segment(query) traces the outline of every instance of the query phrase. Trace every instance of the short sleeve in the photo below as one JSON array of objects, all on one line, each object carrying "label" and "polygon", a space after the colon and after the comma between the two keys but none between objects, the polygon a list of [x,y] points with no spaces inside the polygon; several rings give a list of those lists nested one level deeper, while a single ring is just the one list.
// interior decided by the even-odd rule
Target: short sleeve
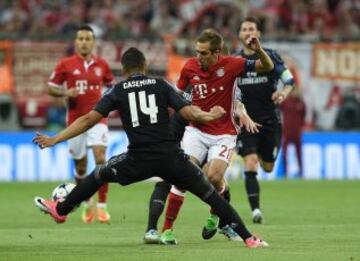
[{"label": "short sleeve", "polygon": [[104,85],[111,85],[115,83],[114,77],[110,67],[107,62],[104,62],[104,75],[103,79]]},{"label": "short sleeve", "polygon": [[174,87],[173,87],[164,81],[166,90],[167,91],[169,106],[175,110],[175,111],[179,111],[182,108],[188,105],[187,102],[180,94],[175,91]]},{"label": "short sleeve", "polygon": [[50,86],[61,87],[66,80],[66,67],[65,65],[62,61],[58,63],[51,75],[48,81],[48,83]]},{"label": "short sleeve", "polygon": [[233,66],[235,66],[236,76],[241,76],[245,74],[247,72],[256,70],[255,69],[255,60],[249,60],[242,57],[234,57],[232,61]]},{"label": "short sleeve", "polygon": [[269,51],[269,55],[272,60],[274,64],[274,69],[276,73],[279,77],[280,79],[281,74],[286,70],[287,70],[286,66],[285,66],[284,62],[280,56],[276,51],[272,50],[271,51],[270,53]]},{"label": "short sleeve", "polygon": [[184,91],[189,84],[189,77],[188,79],[186,64],[185,64],[182,69],[180,75],[180,76],[176,84],[177,88],[183,91]]},{"label": "short sleeve", "polygon": [[115,87],[114,87],[110,89],[109,89],[100,100],[96,105],[94,109],[96,111],[103,115],[105,117],[107,117],[110,112],[116,109],[116,106],[119,107],[119,102],[117,101],[116,96]]}]

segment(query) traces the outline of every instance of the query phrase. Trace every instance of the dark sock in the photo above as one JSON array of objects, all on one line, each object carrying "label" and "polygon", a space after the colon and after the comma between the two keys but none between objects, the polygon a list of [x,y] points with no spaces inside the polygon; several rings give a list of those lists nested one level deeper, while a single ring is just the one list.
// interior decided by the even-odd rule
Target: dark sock
[{"label": "dark sock", "polygon": [[81,183],[76,186],[66,198],[63,202],[59,203],[56,208],[59,215],[66,215],[69,213],[83,201],[91,197],[91,196],[105,183],[98,178],[97,179],[95,174],[96,168],[92,173],[85,178]]},{"label": "dark sock", "polygon": [[215,191],[208,197],[204,201],[207,203],[212,207],[219,216],[223,221],[225,224],[229,224],[234,230],[244,241],[248,238],[252,236],[250,232],[247,229],[245,225],[240,217],[233,207],[226,201]]},{"label": "dark sock", "polygon": [[157,182],[155,185],[154,190],[151,196],[149,204],[149,211],[147,231],[151,229],[153,229],[157,230],[157,225],[159,218],[161,215],[163,211],[165,205],[166,199],[170,191],[171,187],[171,185],[164,181],[160,181],[162,182]]},{"label": "dark sock", "polygon": [[[226,186],[225,190],[222,194],[221,196],[228,202],[230,202],[231,197],[230,193],[230,189],[229,186]],[[219,224],[218,226],[219,228],[223,228],[226,224],[227,223],[224,223],[222,219],[219,220]]]},{"label": "dark sock", "polygon": [[259,183],[257,179],[257,172],[253,171],[246,171],[244,172],[245,176],[245,185],[249,202],[252,210],[257,209],[255,208],[260,208],[260,202],[259,204],[260,196],[260,190]]}]

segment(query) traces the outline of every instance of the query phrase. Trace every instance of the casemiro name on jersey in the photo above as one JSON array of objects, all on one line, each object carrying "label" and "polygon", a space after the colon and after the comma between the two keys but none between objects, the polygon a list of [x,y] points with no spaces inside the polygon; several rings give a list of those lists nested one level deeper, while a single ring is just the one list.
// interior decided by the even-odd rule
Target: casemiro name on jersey
[{"label": "casemiro name on jersey", "polygon": [[144,80],[139,80],[127,81],[123,83],[123,88],[125,89],[137,87],[141,87],[145,85],[152,85],[156,84],[156,79],[142,79]]}]

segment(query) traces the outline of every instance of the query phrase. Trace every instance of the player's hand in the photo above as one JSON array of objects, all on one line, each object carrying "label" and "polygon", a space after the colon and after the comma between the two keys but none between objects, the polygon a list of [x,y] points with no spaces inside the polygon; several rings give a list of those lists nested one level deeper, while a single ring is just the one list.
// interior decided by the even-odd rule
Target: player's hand
[{"label": "player's hand", "polygon": [[260,50],[261,47],[260,42],[258,38],[254,36],[251,36],[247,38],[245,42],[248,47],[249,48],[254,51],[256,51]]},{"label": "player's hand", "polygon": [[216,105],[217,106],[212,107],[209,112],[216,118],[214,119],[216,119],[220,118],[226,114],[226,112],[224,108],[220,106]]},{"label": "player's hand", "polygon": [[37,145],[42,149],[49,147],[51,147],[55,145],[55,141],[54,138],[50,137],[47,135],[41,134],[40,132],[36,132],[36,136],[33,138],[32,142]]},{"label": "player's hand", "polygon": [[287,95],[284,91],[280,90],[276,91],[272,94],[272,99],[275,105],[276,104],[280,104],[286,99]]},{"label": "player's hand", "polygon": [[72,98],[76,98],[79,94],[79,92],[74,88],[67,90],[66,93],[66,97]]},{"label": "player's hand", "polygon": [[253,121],[247,113],[243,113],[239,114],[239,123],[241,128],[244,127],[245,127],[246,130],[251,133],[259,133],[259,129],[262,125],[258,123]]}]

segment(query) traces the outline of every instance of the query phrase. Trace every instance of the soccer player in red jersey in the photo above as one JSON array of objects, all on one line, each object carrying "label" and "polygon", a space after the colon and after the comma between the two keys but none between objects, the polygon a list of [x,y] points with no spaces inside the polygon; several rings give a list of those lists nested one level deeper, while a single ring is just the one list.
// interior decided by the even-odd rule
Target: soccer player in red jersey
[{"label": "soccer player in red jersey", "polygon": [[[192,124],[186,128],[182,142],[183,149],[190,157],[193,162],[199,165],[206,161],[208,162],[208,168],[206,172],[209,179],[219,193],[226,198],[229,193],[224,178],[225,171],[231,158],[232,152],[236,144],[236,136],[238,132],[238,127],[234,121],[234,102],[236,85],[234,84],[237,77],[251,71],[270,71],[273,67],[273,63],[270,58],[262,48],[257,37],[252,37],[247,40],[247,45],[259,55],[259,60],[249,60],[239,57],[234,57],[221,55],[221,51],[223,42],[222,36],[213,30],[207,29],[201,33],[196,42],[196,49],[197,57],[191,58],[187,61],[181,71],[177,86],[180,90],[184,90],[188,85],[192,85],[192,104],[197,106],[205,111],[209,111],[212,106],[217,105],[222,106],[226,112],[225,116],[220,119],[204,124]],[[183,192],[173,187],[169,195],[165,221],[162,234],[160,240],[162,244],[172,244],[177,243],[172,232],[173,223],[176,218],[182,204],[184,197]],[[219,220],[215,212],[209,219],[207,224],[203,230],[203,239],[209,239],[216,233]],[[229,225],[223,224],[221,228],[235,235]],[[237,235],[233,238],[241,239]]]},{"label": "soccer player in red jersey", "polygon": [[[57,65],[48,82],[50,95],[56,97],[63,97],[67,98],[67,125],[69,125],[78,118],[92,110],[101,97],[103,85],[111,85],[115,83],[112,73],[109,66],[105,60],[92,54],[95,44],[95,34],[90,26],[84,25],[77,30],[75,42],[75,55],[61,59]],[[69,149],[72,157],[75,163],[75,179],[79,183],[85,176],[87,165],[87,148],[91,148],[94,156],[96,165],[104,164],[106,160],[105,157],[108,135],[108,128],[106,119],[104,118],[91,129],[69,141]],[[103,223],[109,222],[110,216],[106,206],[108,187],[107,182],[98,190],[97,216],[98,220]],[[84,202],[84,206],[82,214],[82,218],[85,223],[89,223],[95,221],[95,213],[90,199],[88,202]]]}]

